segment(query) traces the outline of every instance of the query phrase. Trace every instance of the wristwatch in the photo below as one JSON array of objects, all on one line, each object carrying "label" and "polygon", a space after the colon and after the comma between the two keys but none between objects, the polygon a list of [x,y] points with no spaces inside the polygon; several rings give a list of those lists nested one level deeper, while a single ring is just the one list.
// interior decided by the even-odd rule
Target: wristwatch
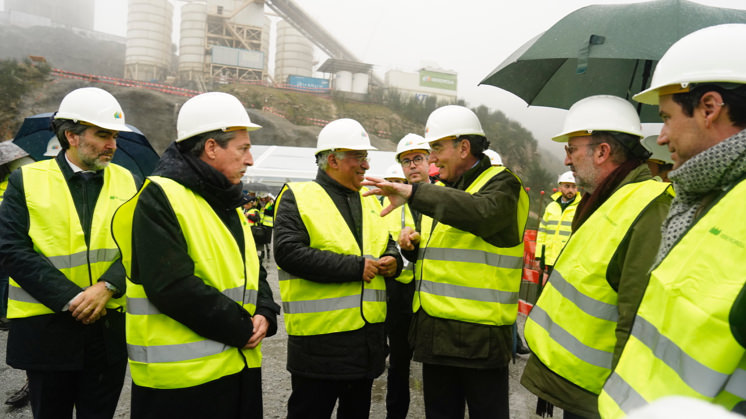
[{"label": "wristwatch", "polygon": [[106,289],[110,291],[115,295],[119,293],[119,289],[113,284],[109,282],[105,281],[103,281],[105,285]]}]

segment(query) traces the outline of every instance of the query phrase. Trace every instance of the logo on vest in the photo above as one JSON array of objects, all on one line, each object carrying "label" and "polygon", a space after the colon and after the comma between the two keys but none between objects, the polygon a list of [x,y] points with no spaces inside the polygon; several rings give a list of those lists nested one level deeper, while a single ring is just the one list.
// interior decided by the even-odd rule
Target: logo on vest
[{"label": "logo on vest", "polygon": [[118,200],[124,202],[125,202],[129,199],[122,198],[114,195],[111,195],[110,198],[110,200]]},{"label": "logo on vest", "polygon": [[717,228],[718,227],[712,227],[708,232],[712,234],[727,241],[736,246],[740,248],[742,248],[746,247],[743,242],[722,232],[722,230]]}]

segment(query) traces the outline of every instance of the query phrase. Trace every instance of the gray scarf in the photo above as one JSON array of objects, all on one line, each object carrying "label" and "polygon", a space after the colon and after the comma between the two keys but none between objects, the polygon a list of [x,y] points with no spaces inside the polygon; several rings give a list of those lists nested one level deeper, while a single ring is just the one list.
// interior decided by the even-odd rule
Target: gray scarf
[{"label": "gray scarf", "polygon": [[694,156],[677,169],[670,172],[669,177],[673,182],[676,194],[666,219],[663,224],[661,243],[654,267],[664,258],[675,244],[694,223],[695,216],[705,196],[714,191],[726,191],[746,174],[746,129],[717,144]]}]

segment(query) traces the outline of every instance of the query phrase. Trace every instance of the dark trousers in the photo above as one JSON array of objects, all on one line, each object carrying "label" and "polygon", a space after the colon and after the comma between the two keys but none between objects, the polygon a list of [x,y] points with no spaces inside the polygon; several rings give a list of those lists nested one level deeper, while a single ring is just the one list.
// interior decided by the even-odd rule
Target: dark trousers
[{"label": "dark trousers", "polygon": [[344,380],[335,380],[319,379],[303,377],[293,374],[291,377],[292,391],[288,404],[288,419],[326,419],[331,417],[335,405],[338,399],[339,403],[337,410],[337,419],[365,419],[369,417],[371,400],[372,379]]},{"label": "dark trousers", "polygon": [[508,367],[493,369],[473,369],[430,364],[423,364],[423,385],[426,415],[427,419],[463,419],[465,414],[465,404],[469,409],[469,415],[471,419],[493,418],[509,418]]},{"label": "dark trousers", "polygon": [[219,418],[223,419],[234,418],[259,419],[263,417],[263,411],[261,381],[261,368],[245,368],[241,371],[198,386],[175,389],[155,389],[132,384],[131,419],[150,418],[154,419],[173,418]]},{"label": "dark trousers", "polygon": [[413,353],[408,341],[408,331],[412,316],[411,309],[408,313],[392,310],[387,313],[386,328],[390,350],[389,359],[389,365],[387,377],[386,410],[388,419],[406,419],[410,401],[410,389],[409,385],[410,363]]},{"label": "dark trousers", "polygon": [[109,365],[105,362],[91,362],[87,364],[85,369],[81,371],[44,371],[26,370],[29,381],[30,399],[34,419],[59,418],[71,418],[74,405],[77,419],[94,418],[110,418],[114,415],[123,384],[126,366],[126,358],[121,362]]}]

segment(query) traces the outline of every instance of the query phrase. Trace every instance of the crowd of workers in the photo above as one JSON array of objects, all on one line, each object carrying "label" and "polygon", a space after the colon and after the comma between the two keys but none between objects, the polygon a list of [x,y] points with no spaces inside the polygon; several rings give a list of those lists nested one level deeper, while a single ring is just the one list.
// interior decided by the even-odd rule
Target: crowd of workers
[{"label": "crowd of workers", "polygon": [[[3,199],[0,209],[0,266],[9,277],[7,364],[26,371],[34,418],[71,417],[74,408],[78,418],[113,417],[129,361],[132,380],[131,416],[137,418],[187,417],[262,418],[262,340],[277,333],[277,315],[282,311],[287,334],[287,365],[293,389],[286,407],[288,418],[329,418],[336,407],[339,418],[365,418],[369,416],[373,380],[384,372],[388,355],[387,418],[407,417],[410,360],[421,362],[427,418],[464,418],[504,418],[509,417],[508,365],[513,347],[529,199],[521,180],[495,155],[475,113],[456,104],[438,108],[428,117],[424,135],[408,134],[397,143],[396,161],[384,178],[365,177],[371,143],[364,126],[352,119],[333,120],[319,132],[315,156],[318,170],[314,181],[287,183],[274,201],[272,195],[246,196],[240,178],[253,162],[249,132],[259,129],[236,98],[226,93],[205,93],[189,99],[178,112],[176,140],[167,148],[153,174],[142,180],[112,162],[118,132],[128,131],[121,106],[111,94],[94,87],[72,90],[60,103],[53,125],[61,149],[55,158],[23,165],[27,156],[8,142],[0,145],[11,149],[1,163]],[[644,140],[636,107],[622,98],[603,95],[581,99],[568,111],[563,130],[552,139],[565,144],[568,171],[558,176],[559,189],[540,220],[536,254],[547,275],[546,283],[525,324],[525,336],[531,352],[520,382],[538,397],[537,413],[551,416],[553,405],[563,409],[565,418],[617,418],[671,394],[700,399],[746,415],[746,287],[736,268],[746,253],[742,220],[746,165],[746,60],[721,46],[746,44],[746,25],[722,25],[682,37],[660,60],[649,88],[634,97],[639,102],[658,105],[664,124],[659,137]],[[270,228],[282,308],[275,303],[260,256],[269,258],[268,237],[256,227]]]}]

